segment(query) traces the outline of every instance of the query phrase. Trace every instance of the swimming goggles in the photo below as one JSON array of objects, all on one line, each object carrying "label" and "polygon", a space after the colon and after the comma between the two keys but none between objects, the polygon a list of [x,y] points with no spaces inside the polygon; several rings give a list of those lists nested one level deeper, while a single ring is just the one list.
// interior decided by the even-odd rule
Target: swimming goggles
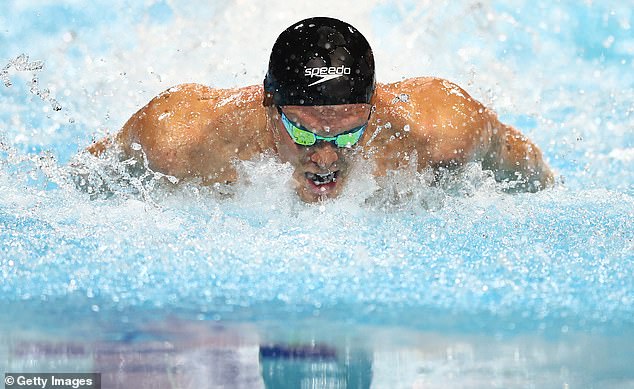
[{"label": "swimming goggles", "polygon": [[318,140],[332,142],[337,146],[341,148],[354,146],[358,142],[367,126],[367,123],[361,126],[356,127],[338,135],[333,137],[325,137],[317,135],[300,125],[293,123],[282,111],[281,107],[277,106],[278,111],[281,116],[284,125],[289,135],[295,143],[304,146],[313,146]]}]

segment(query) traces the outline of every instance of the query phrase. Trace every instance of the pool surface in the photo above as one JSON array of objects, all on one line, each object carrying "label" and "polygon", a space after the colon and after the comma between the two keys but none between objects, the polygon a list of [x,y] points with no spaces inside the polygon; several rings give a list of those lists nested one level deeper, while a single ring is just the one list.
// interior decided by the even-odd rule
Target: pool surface
[{"label": "pool surface", "polygon": [[[1,1],[0,7],[0,372],[101,372],[105,388],[634,388],[634,175],[634,4],[630,2],[466,1],[447,3],[423,1],[368,1],[361,6],[332,1],[291,3],[143,1]],[[270,156],[237,164],[241,179],[234,186],[209,188],[191,184],[171,189],[162,174],[127,175],[125,165],[113,159],[98,159],[79,153],[94,140],[115,132],[139,108],[161,91],[185,81],[226,88],[262,83],[271,47],[279,32],[295,21],[314,15],[334,16],[359,27],[374,48],[379,83],[428,74],[454,81],[536,142],[557,174],[557,187],[534,194],[509,194],[477,165],[470,165],[439,187],[430,187],[428,174],[405,169],[377,182],[362,163],[341,198],[314,205],[301,203],[289,185],[291,168]],[[76,189],[77,163],[90,181],[110,188],[110,194],[91,195]]]}]

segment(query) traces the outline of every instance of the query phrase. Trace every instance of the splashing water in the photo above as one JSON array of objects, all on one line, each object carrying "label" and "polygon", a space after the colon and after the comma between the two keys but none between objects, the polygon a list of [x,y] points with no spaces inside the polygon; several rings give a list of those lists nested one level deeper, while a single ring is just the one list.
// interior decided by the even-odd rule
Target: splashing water
[{"label": "splashing water", "polygon": [[50,97],[50,91],[46,89],[41,90],[38,86],[38,81],[37,72],[41,71],[44,65],[42,61],[29,62],[28,55],[22,54],[10,61],[0,72],[0,78],[4,83],[5,87],[11,87],[12,83],[9,77],[9,70],[13,67],[17,71],[34,71],[33,76],[29,84],[30,92],[44,100],[49,102],[54,111],[60,111],[62,108],[56,100]]},{"label": "splashing water", "polygon": [[[442,388],[441,382],[466,383],[494,375],[500,386],[531,383],[543,387],[592,382],[609,388],[604,378],[622,377],[613,387],[634,381],[626,366],[633,361],[624,352],[634,339],[634,156],[634,46],[631,7],[615,1],[595,3],[465,1],[449,5],[424,1],[376,2],[360,8],[329,2],[312,5],[226,3],[179,5],[168,2],[96,2],[92,4],[23,1],[0,3],[0,66],[0,107],[0,303],[4,345],[11,344],[26,327],[40,338],[73,336],[106,344],[132,338],[168,339],[178,345],[177,334],[208,334],[192,321],[253,324],[256,329],[234,331],[277,341],[346,340],[373,351],[373,386],[392,387],[419,382]],[[190,182],[175,184],[174,178],[121,161],[115,153],[99,159],[81,152],[92,140],[117,131],[134,112],[161,91],[181,82],[199,82],[223,88],[260,83],[274,39],[284,26],[327,9],[359,28],[373,45],[381,83],[424,74],[444,77],[456,82],[536,141],[559,176],[557,188],[534,194],[511,195],[476,165],[470,165],[438,186],[430,186],[431,173],[405,169],[380,179],[370,176],[371,166],[359,163],[342,197],[317,204],[302,204],[289,182],[292,168],[268,154],[252,161],[236,162],[240,178],[235,185],[206,187]],[[605,356],[605,365],[592,367],[573,359],[590,350]],[[393,373],[394,347],[411,365],[411,373]],[[555,375],[536,354],[552,352],[560,344]],[[438,342],[441,356],[427,348],[427,359],[415,355],[417,348]],[[381,330],[389,334],[389,348],[381,345]],[[480,351],[512,357],[496,359]],[[385,128],[381,131],[402,132],[409,129]],[[0,355],[13,353],[3,345]]]}]

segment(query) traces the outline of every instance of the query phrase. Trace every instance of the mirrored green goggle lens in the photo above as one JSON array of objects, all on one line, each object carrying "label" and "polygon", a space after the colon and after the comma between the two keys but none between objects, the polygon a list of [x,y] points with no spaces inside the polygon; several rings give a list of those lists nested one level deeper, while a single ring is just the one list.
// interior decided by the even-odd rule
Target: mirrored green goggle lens
[{"label": "mirrored green goggle lens", "polygon": [[283,122],[287,131],[295,143],[304,146],[311,146],[315,144],[317,140],[333,141],[339,147],[350,147],[358,142],[366,127],[365,125],[361,127],[356,131],[338,135],[335,137],[324,137],[318,136],[311,132],[300,128],[295,125],[283,114],[282,115]]},{"label": "mirrored green goggle lens", "polygon": [[[306,146],[310,146],[316,143],[316,135],[310,132],[301,129],[289,123],[291,127],[291,131],[289,133],[295,142],[300,145]],[[288,124],[287,127],[288,130]]]},{"label": "mirrored green goggle lens", "polygon": [[365,128],[365,126],[354,132],[338,135],[335,140],[336,145],[339,147],[350,147],[358,142]]}]

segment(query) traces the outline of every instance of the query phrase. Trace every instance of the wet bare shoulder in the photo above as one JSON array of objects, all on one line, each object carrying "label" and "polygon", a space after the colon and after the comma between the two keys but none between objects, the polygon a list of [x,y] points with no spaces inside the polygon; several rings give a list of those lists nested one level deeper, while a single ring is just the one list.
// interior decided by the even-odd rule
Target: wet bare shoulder
[{"label": "wet bare shoulder", "polygon": [[401,127],[407,126],[408,134],[421,157],[431,164],[441,164],[454,165],[478,158],[480,153],[488,147],[490,127],[489,119],[490,115],[486,108],[457,85],[444,79],[427,77],[428,78],[414,78],[391,84],[382,85],[379,92],[381,109],[377,107],[377,111],[382,111],[385,117],[394,121]]},{"label": "wet bare shoulder", "polygon": [[198,84],[183,84],[164,91],[133,115],[123,128],[118,138],[126,153],[133,156],[132,144],[137,143],[147,156],[151,168],[180,178],[200,177],[204,180],[228,181],[232,175],[228,170],[229,162],[240,152],[246,154],[253,153],[257,145],[245,146],[245,128],[253,129],[264,125],[263,112],[261,105],[261,89],[256,86],[236,89],[217,89]]},{"label": "wet bare shoulder", "polygon": [[141,144],[147,151],[158,150],[168,145],[164,142],[168,139],[178,144],[187,138],[191,139],[192,129],[196,128],[195,124],[200,121],[201,117],[209,116],[209,112],[200,102],[218,94],[217,90],[198,84],[184,84],[172,87],[156,96],[146,105],[140,109],[127,121],[119,135],[119,139],[125,151],[129,153],[131,144],[136,143]]}]

